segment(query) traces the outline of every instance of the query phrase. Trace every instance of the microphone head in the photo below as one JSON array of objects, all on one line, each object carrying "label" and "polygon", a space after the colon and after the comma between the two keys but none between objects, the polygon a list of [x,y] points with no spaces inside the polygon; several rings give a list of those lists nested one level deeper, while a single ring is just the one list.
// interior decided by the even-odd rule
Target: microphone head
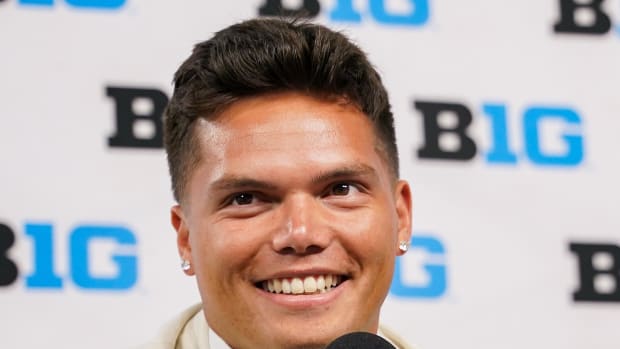
[{"label": "microphone head", "polygon": [[325,349],[396,349],[394,346],[380,336],[366,332],[353,332],[339,337],[329,344]]}]

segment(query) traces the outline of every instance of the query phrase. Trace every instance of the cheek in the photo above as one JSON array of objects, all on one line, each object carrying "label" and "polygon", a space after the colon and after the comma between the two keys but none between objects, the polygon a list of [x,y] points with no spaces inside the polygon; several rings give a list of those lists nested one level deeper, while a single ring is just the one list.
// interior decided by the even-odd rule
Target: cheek
[{"label": "cheek", "polygon": [[209,271],[209,276],[242,269],[251,262],[252,258],[264,243],[266,227],[265,222],[256,222],[252,220],[223,220],[218,222],[202,225],[204,227],[192,241],[193,247],[198,249],[196,257],[199,259],[200,266]]},{"label": "cheek", "polygon": [[349,251],[357,255],[365,260],[380,263],[394,254],[392,246],[396,246],[397,233],[394,221],[386,212],[373,209],[361,210],[358,214],[350,216],[345,219],[335,217],[334,222],[337,222],[334,227],[338,231],[342,241],[348,248]]}]

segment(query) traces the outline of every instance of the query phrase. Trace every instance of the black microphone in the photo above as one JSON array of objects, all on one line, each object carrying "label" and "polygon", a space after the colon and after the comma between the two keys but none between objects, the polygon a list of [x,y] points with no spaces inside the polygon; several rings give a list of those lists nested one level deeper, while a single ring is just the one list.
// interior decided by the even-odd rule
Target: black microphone
[{"label": "black microphone", "polygon": [[394,346],[380,336],[366,332],[353,332],[339,337],[329,344],[325,349],[396,349]]}]

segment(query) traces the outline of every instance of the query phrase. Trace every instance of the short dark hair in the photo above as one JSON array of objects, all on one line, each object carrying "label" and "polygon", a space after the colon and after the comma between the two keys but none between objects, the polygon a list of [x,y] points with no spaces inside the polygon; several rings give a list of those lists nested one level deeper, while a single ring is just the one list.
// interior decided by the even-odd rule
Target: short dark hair
[{"label": "short dark hair", "polygon": [[164,114],[164,137],[174,196],[179,203],[182,198],[190,175],[200,160],[200,146],[193,131],[197,118],[209,118],[236,101],[246,97],[275,92],[294,91],[322,98],[343,98],[354,105],[369,117],[374,126],[379,145],[394,176],[398,178],[398,158],[392,114],[387,94],[379,75],[369,62],[365,54],[342,34],[317,24],[279,19],[253,19],[236,24],[216,33],[212,38],[196,45],[190,57],[180,67],[174,75],[174,92]]}]

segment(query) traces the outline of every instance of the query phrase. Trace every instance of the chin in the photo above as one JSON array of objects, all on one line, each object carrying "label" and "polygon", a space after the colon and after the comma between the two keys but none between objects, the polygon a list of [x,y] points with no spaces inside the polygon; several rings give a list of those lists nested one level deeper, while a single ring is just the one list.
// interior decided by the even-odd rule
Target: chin
[{"label": "chin", "polygon": [[342,326],[345,319],[317,319],[313,325],[310,319],[294,321],[287,321],[288,326],[278,328],[277,333],[272,333],[273,335],[266,339],[271,343],[266,343],[265,348],[300,349],[310,349],[319,348],[323,349],[330,343],[337,338],[347,333],[362,330],[353,326]]},{"label": "chin", "polygon": [[265,348],[284,349],[311,349],[318,348],[323,349],[336,338],[339,336],[337,335],[332,336],[324,334],[316,335],[309,335],[300,333],[301,336],[297,337],[298,336],[291,337],[290,333],[284,338],[272,338],[272,342],[266,343]]}]

